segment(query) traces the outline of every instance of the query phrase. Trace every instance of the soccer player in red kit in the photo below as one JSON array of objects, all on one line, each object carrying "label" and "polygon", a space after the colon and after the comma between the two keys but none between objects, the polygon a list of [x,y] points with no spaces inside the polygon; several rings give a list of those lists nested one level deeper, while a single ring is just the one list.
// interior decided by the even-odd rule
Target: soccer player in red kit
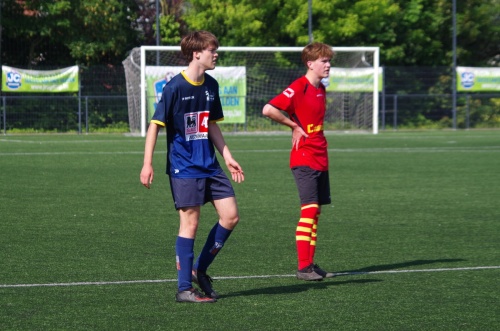
[{"label": "soccer player in red kit", "polygon": [[296,274],[298,279],[312,281],[335,276],[333,273],[322,270],[314,261],[316,245],[318,220],[322,205],[331,203],[329,180],[328,163],[327,141],[324,135],[323,127],[326,105],[326,90],[321,80],[328,77],[331,65],[330,61],[334,54],[331,47],[322,43],[314,42],[304,48],[301,55],[301,60],[307,68],[306,74],[296,80],[281,93],[263,107],[263,115],[292,129],[292,148],[290,156],[290,166],[297,185],[301,206],[301,212],[296,231],[296,243],[298,262],[298,270]]}]

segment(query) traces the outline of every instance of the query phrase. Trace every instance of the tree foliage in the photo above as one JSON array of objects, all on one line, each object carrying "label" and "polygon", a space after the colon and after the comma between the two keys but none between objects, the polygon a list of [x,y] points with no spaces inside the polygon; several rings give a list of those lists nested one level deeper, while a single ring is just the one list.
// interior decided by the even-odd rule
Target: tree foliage
[{"label": "tree foliage", "polygon": [[[35,66],[40,63],[51,65],[82,64],[118,64],[125,58],[127,51],[134,47],[156,43],[156,5],[154,0],[2,0],[1,5],[1,18],[2,36],[1,58],[3,63],[12,65]],[[452,1],[446,0],[312,0],[313,39],[335,46],[379,46],[381,50],[381,63],[387,65],[449,66],[452,62]],[[160,4],[160,39],[162,45],[178,45],[181,37],[190,30],[205,29],[216,34],[224,46],[304,46],[310,39],[308,28],[308,1],[300,0],[157,0]],[[500,0],[457,0],[457,52],[459,65],[476,66],[500,65]]]},{"label": "tree foliage", "polygon": [[[131,41],[134,37],[131,27],[130,17],[128,13],[130,9],[127,5],[127,1],[113,0],[93,0],[77,1],[73,0],[73,11],[74,17],[71,21],[71,31],[82,31],[72,38],[65,39],[65,44],[70,50],[71,56],[79,62],[86,64],[99,62],[112,63],[116,59],[120,59],[123,55],[132,45]],[[128,5],[134,5],[134,1],[129,1]]]},{"label": "tree foliage", "polygon": [[[442,0],[313,0],[312,5],[313,34],[314,40],[328,43],[334,46],[379,46],[381,50],[382,64],[387,65],[451,65],[452,43],[452,1]],[[308,24],[308,2],[301,0],[238,0],[213,2],[209,0],[192,0],[184,18],[190,29],[207,29],[218,35],[223,45],[230,46],[301,46],[309,43]],[[485,65],[500,53],[499,17],[500,5],[499,0],[457,0],[457,35],[459,60],[462,65]]]},{"label": "tree foliage", "polygon": [[[47,65],[66,65],[78,63],[85,65],[116,62],[122,59],[125,52],[137,43],[134,31],[131,27],[131,7],[135,11],[135,1],[108,0],[104,2],[100,0],[27,0],[23,1],[15,0],[6,0],[3,7],[2,17],[6,17],[2,23],[3,30],[2,43],[2,62],[16,65],[32,67],[40,63]],[[8,46],[11,51],[5,49],[4,42]]]},{"label": "tree foliage", "polygon": [[52,51],[58,48],[53,46],[63,37],[65,32],[69,31],[71,18],[69,9],[71,5],[69,0],[62,0],[55,3],[53,1],[33,0],[20,1],[8,0],[3,3],[2,14],[2,62],[7,64],[18,65],[18,64],[32,66],[52,56]]}]

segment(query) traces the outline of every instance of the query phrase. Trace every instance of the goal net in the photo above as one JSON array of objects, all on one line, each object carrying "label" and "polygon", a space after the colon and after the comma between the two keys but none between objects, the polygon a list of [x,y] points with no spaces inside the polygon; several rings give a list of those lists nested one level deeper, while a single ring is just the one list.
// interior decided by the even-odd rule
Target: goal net
[{"label": "goal net", "polygon": [[[219,56],[215,70],[206,72],[218,79],[225,118],[220,124],[222,131],[270,131],[287,130],[284,127],[264,117],[261,112],[263,107],[268,101],[281,92],[294,80],[305,74],[306,70],[300,59],[303,47],[220,47],[217,52]],[[325,83],[327,87],[327,107],[324,126],[324,130],[360,130],[378,133],[378,94],[381,84],[381,73],[379,65],[379,47],[332,47],[335,53],[329,79]],[[134,49],[123,63],[125,70],[127,91],[129,120],[131,132],[140,132],[143,137],[146,133],[146,128],[161,94],[164,84],[188,65],[178,46],[144,46]]]}]

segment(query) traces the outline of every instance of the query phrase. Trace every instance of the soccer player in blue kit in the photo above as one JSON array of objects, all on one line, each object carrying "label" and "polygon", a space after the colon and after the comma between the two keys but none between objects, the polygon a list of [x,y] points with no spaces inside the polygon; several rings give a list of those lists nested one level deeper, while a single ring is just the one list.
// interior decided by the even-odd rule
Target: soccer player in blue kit
[{"label": "soccer player in blue kit", "polygon": [[[161,99],[151,120],[146,137],[143,167],[140,176],[141,183],[149,189],[153,180],[154,174],[152,163],[155,146],[160,128],[166,127],[167,143],[167,168],[174,205],[180,216],[180,225],[176,245],[176,262],[178,274],[178,291],[176,295],[176,302],[187,302],[206,303],[215,302],[219,296],[211,287],[212,279],[205,273],[239,221],[239,214],[234,191],[230,181],[217,161],[215,147],[222,156],[233,180],[238,183],[244,182],[244,173],[241,167],[233,157],[216,122],[223,120],[223,112],[219,96],[219,86],[216,80],[204,72],[214,69],[217,61],[219,42],[212,33],[205,31],[196,31],[185,36],[181,42],[181,51],[189,62],[188,68],[174,77],[165,85]],[[219,219],[210,232],[199,256],[194,264],[194,244],[200,217],[201,206],[210,201],[217,211]],[[205,296],[192,286],[192,282],[198,283]]]}]

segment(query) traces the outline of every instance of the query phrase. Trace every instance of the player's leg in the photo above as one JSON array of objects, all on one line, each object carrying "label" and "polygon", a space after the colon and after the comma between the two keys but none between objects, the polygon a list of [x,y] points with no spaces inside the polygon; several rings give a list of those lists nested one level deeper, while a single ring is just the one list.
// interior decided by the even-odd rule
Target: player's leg
[{"label": "player's leg", "polygon": [[206,199],[212,202],[220,218],[212,228],[207,238],[204,246],[193,268],[193,278],[207,295],[214,298],[218,297],[217,293],[211,288],[211,278],[206,274],[207,270],[221,250],[239,221],[239,215],[234,191],[229,180],[226,175],[223,173],[207,180]]},{"label": "player's leg", "polygon": [[321,205],[329,204],[331,203],[330,188],[329,179],[329,175],[328,171],[323,172],[319,172],[317,179],[318,195],[319,206],[318,211],[314,221],[313,232],[311,243],[310,258],[312,264],[313,262],[315,272],[326,278],[334,277],[334,273],[325,271],[319,267],[319,265],[314,262],[315,260],[314,258],[316,250],[317,244],[317,239],[318,223],[321,212]]},{"label": "player's leg", "polygon": [[194,257],[194,243],[199,222],[201,206],[203,202],[203,190],[199,189],[199,179],[170,179],[170,180],[172,194],[175,202],[175,206],[179,213],[180,222],[178,235],[175,246],[176,254],[176,262],[178,277],[178,291],[176,295],[176,301],[181,302],[196,302],[201,303],[216,302],[211,298],[206,298],[193,288],[192,283],[191,273]]},{"label": "player's leg", "polygon": [[195,265],[194,268],[199,271],[205,272],[213,261],[222,248],[236,226],[239,220],[239,217],[235,198],[233,197],[213,201],[213,204],[216,209],[219,216],[219,219],[212,228],[206,240],[205,244]]},{"label": "player's leg", "polygon": [[307,270],[312,263],[311,259],[311,255],[312,245],[315,245],[315,233],[314,224],[318,208],[318,204],[314,203],[308,204],[302,204],[300,218],[297,224],[296,231],[296,244],[298,263],[298,270]]},{"label": "player's leg", "polygon": [[179,291],[189,290],[192,286],[191,279],[191,273],[194,257],[194,245],[200,214],[200,206],[195,207],[188,207],[179,209],[180,222],[179,233],[177,238],[175,247],[176,249],[176,262],[178,274],[178,287]]},{"label": "player's leg", "polygon": [[292,170],[298,189],[301,206],[301,211],[300,218],[297,224],[296,231],[296,244],[298,264],[297,278],[303,280],[320,280],[324,278],[313,270],[313,265],[310,259],[310,253],[314,222],[319,206],[318,204],[317,189],[315,177],[318,172],[308,167],[295,167]]},{"label": "player's leg", "polygon": [[315,216],[314,217],[312,230],[311,235],[311,239],[309,253],[309,259],[310,263],[314,263],[314,258],[316,250],[317,236],[317,232],[319,216],[320,216],[321,208],[319,207]]},{"label": "player's leg", "polygon": [[205,194],[205,200],[211,202],[214,206],[218,214],[219,219],[213,227],[208,236],[203,249],[195,264],[195,270],[206,271],[216,256],[222,248],[239,221],[239,216],[237,204],[234,191],[229,180],[225,174],[222,173],[211,178],[207,179]]},{"label": "player's leg", "polygon": [[179,209],[180,221],[179,235],[176,242],[176,260],[178,275],[178,291],[176,295],[176,301],[181,302],[206,303],[216,302],[215,298],[206,297],[193,288],[191,272],[193,264],[194,254],[194,243],[197,229],[199,222],[200,210],[200,206]]},{"label": "player's leg", "polygon": [[311,241],[310,258],[311,263],[314,263],[314,258],[316,250],[317,241],[317,237],[318,223],[321,211],[321,205],[330,204],[331,202],[330,190],[329,177],[329,171],[319,172],[320,171],[316,172],[313,179],[316,183],[317,191],[317,200],[320,206],[317,211],[317,214],[315,215],[313,228]]}]

